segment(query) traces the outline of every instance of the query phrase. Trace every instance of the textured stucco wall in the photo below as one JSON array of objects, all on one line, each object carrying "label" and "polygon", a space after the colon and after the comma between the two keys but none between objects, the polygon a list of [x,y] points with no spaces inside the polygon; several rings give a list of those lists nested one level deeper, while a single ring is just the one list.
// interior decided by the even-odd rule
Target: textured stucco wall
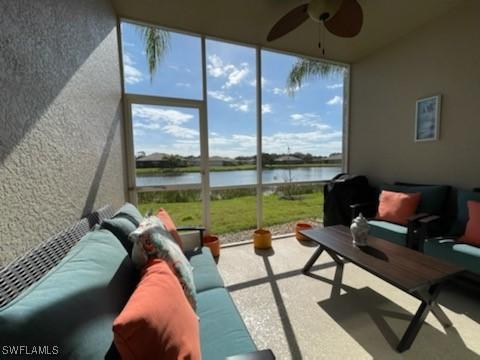
[{"label": "textured stucco wall", "polygon": [[79,218],[85,213],[106,203],[118,206],[125,200],[124,148],[122,144],[122,121],[121,88],[115,15],[108,0],[15,0],[0,0],[0,240],[0,266],[4,265],[34,246]]},{"label": "textured stucco wall", "polygon": [[[449,184],[458,187],[471,188],[480,186],[480,100],[480,1],[468,0],[462,5],[362,61],[352,65],[350,139],[349,148],[350,172],[368,175],[375,183],[398,181],[421,183]],[[442,93],[442,104],[440,126],[440,140],[431,142],[414,142],[415,120],[415,103],[417,99]]]}]

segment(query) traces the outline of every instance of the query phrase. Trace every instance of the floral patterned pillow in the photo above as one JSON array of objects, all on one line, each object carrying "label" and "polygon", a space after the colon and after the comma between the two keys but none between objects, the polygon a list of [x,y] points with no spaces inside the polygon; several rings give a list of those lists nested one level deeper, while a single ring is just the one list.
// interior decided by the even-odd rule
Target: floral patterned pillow
[{"label": "floral patterned pillow", "polygon": [[170,267],[177,277],[189,302],[194,310],[196,309],[196,291],[193,279],[193,268],[172,236],[162,223],[161,220],[154,216],[149,216],[144,219],[136,230],[129,234],[129,238],[133,243],[132,260],[138,268],[142,268],[147,264],[150,259],[156,258],[164,260]]}]

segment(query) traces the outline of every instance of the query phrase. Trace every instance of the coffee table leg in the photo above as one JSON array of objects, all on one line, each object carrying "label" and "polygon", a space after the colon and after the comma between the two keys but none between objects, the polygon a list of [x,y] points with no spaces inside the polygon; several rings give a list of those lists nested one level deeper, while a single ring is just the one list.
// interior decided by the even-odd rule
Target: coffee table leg
[{"label": "coffee table leg", "polygon": [[308,272],[318,258],[321,254],[323,252],[324,248],[322,245],[319,245],[319,246],[311,257],[307,262],[303,268],[302,272],[304,273]]},{"label": "coffee table leg", "polygon": [[339,266],[343,266],[344,264],[344,262],[333,252],[329,250],[325,249],[325,250],[329,255],[336,263]]},{"label": "coffee table leg", "polygon": [[443,324],[451,324],[451,323],[443,312],[438,306],[435,301],[439,294],[440,290],[440,284],[436,284],[431,286],[426,294],[422,297],[422,301],[416,313],[412,319],[406,331],[397,347],[397,351],[402,352],[410,348],[424,322],[430,310],[438,318],[439,313],[442,318],[438,320]]}]

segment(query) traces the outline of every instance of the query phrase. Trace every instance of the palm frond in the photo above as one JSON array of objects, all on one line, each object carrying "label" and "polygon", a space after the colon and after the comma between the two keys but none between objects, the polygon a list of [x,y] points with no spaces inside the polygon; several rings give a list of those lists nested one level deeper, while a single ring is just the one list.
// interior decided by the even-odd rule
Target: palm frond
[{"label": "palm frond", "polygon": [[144,42],[146,55],[150,77],[151,82],[159,64],[165,55],[169,47],[170,33],[157,27],[153,26],[139,26],[139,31],[141,35]]},{"label": "palm frond", "polygon": [[342,67],[330,63],[304,58],[297,58],[296,62],[291,69],[287,79],[287,91],[289,95],[293,95],[302,85],[303,81],[313,78],[323,77],[327,77],[332,75],[341,73],[344,71]]}]

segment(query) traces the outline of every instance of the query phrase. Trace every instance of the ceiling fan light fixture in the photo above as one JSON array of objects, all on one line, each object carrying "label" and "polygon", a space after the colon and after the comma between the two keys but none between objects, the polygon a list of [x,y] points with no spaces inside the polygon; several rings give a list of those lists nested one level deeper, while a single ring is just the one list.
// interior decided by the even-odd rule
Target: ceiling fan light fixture
[{"label": "ceiling fan light fixture", "polygon": [[342,0],[311,0],[308,6],[308,13],[311,19],[317,22],[323,22],[327,20],[337,12],[340,7]]}]

